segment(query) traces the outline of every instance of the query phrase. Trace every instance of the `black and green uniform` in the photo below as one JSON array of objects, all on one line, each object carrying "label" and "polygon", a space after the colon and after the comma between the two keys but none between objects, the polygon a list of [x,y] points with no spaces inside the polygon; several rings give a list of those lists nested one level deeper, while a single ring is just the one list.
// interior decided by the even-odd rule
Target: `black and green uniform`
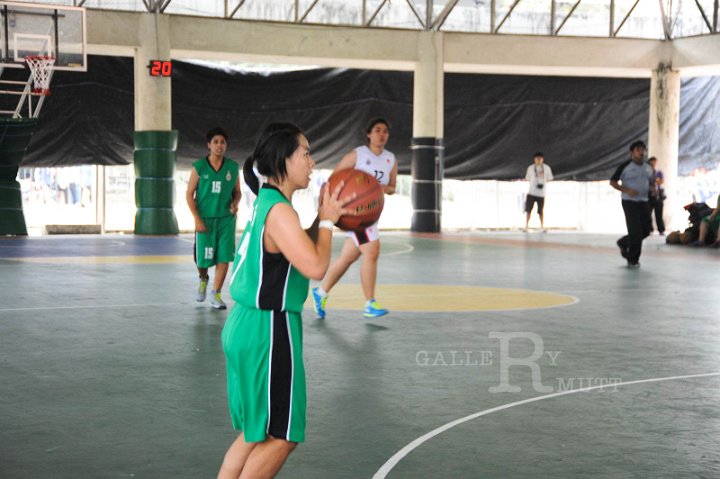
[{"label": "black and green uniform", "polygon": [[230,209],[233,198],[233,190],[238,180],[238,164],[228,158],[224,158],[221,166],[218,171],[214,170],[209,159],[205,157],[193,163],[193,167],[197,172],[199,179],[195,199],[199,214],[206,226],[206,232],[196,232],[195,258],[198,267],[207,268],[220,263],[228,263],[234,260],[236,216],[231,213]]},{"label": "black and green uniform", "polygon": [[302,358],[302,330],[301,313],[308,293],[309,281],[280,253],[268,253],[263,246],[263,235],[267,216],[272,207],[280,203],[290,203],[277,188],[266,184],[260,190],[254,205],[252,218],[248,223],[241,238],[231,275],[230,292],[236,303],[228,317],[222,333],[223,348],[226,356],[229,408],[234,428],[243,432],[246,442],[259,442],[265,440],[267,435],[293,442],[304,442],[306,399],[305,373]]}]

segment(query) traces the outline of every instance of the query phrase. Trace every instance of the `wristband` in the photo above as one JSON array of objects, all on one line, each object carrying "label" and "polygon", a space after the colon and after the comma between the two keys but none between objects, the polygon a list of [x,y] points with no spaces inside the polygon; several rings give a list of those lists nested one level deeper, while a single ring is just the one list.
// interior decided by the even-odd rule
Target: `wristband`
[{"label": "wristband", "polygon": [[331,231],[333,230],[334,226],[333,222],[329,220],[322,220],[318,223],[318,227],[327,229]]}]

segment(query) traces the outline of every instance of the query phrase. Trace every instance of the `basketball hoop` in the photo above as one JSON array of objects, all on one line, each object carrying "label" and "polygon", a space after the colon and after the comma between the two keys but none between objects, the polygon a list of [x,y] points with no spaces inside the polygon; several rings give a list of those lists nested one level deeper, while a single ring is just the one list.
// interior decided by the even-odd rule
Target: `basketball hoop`
[{"label": "basketball hoop", "polygon": [[40,56],[29,56],[25,57],[26,62],[31,72],[34,87],[33,92],[44,96],[50,95],[49,87],[55,61],[55,57],[38,55]]}]

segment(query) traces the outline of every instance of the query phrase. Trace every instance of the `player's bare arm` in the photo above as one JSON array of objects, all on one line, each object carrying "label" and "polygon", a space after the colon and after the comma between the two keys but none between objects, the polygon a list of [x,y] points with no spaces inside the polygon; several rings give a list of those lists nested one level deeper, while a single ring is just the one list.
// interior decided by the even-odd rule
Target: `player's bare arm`
[{"label": "player's bare arm", "polygon": [[335,173],[342,170],[354,168],[356,164],[357,158],[357,153],[353,150],[345,155],[338,164],[332,172]]},{"label": "player's bare arm", "polygon": [[242,195],[240,187],[239,178],[235,184],[233,188],[232,197],[232,201],[230,206],[230,210],[232,214],[236,214],[238,211],[238,205],[241,199]]},{"label": "player's bare arm", "polygon": [[[331,246],[331,241],[319,241],[315,244],[303,229],[298,216],[290,204],[279,203],[272,207],[267,216],[263,243],[269,253],[282,253],[292,265],[308,278],[317,280],[322,279],[329,265]],[[329,229],[324,234],[321,230],[318,235],[328,235],[328,238],[332,234]]]},{"label": "player's bare arm", "polygon": [[[321,280],[324,276],[329,265],[331,252],[331,229],[317,228],[317,242],[313,241],[306,231],[302,227],[297,213],[290,204],[280,203],[273,207],[267,215],[264,242],[265,248],[272,253],[282,253],[294,267],[309,279]],[[350,201],[355,197],[338,199],[341,190],[343,185],[341,183],[331,195],[326,187],[318,214],[318,224],[320,219],[326,219],[335,223],[341,215],[353,213],[342,206]]]},{"label": "player's bare arm", "polygon": [[391,172],[388,185],[382,185],[383,190],[385,194],[390,195],[394,194],[396,190],[397,175],[398,169],[397,161],[396,161]]},{"label": "player's bare arm", "polygon": [[191,171],[186,192],[186,201],[194,219],[195,225],[195,231],[202,232],[206,231],[206,226],[199,214],[195,196],[199,182],[199,176],[194,168]]}]

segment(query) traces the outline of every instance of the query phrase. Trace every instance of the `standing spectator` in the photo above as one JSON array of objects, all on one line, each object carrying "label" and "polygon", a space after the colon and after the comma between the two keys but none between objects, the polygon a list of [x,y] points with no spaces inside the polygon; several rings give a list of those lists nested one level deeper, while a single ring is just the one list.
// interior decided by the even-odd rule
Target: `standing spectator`
[{"label": "standing spectator", "polygon": [[[652,157],[647,161],[653,169],[655,185],[656,189],[654,193],[650,192],[649,203],[652,217],[654,212],[656,226],[660,236],[664,236],[665,226],[663,216],[663,209],[665,196],[664,187],[664,176],[662,171],[657,168],[657,161],[656,157]],[[651,225],[651,233],[652,231],[652,223]]]},{"label": "standing spectator", "polygon": [[206,297],[206,290],[209,279],[208,269],[215,265],[215,273],[210,306],[215,309],[224,309],[228,308],[221,298],[221,290],[228,270],[229,262],[234,259],[235,245],[236,214],[241,196],[238,175],[238,164],[224,156],[227,148],[227,135],[224,130],[218,127],[210,130],[206,135],[209,154],[193,163],[192,169],[186,193],[186,200],[195,221],[195,250],[194,255],[200,279],[195,301],[202,302]]},{"label": "standing spectator", "polygon": [[622,205],[625,217],[628,234],[619,239],[617,243],[622,257],[627,259],[628,268],[638,268],[642,245],[642,241],[651,233],[651,221],[648,200],[650,193],[655,191],[653,168],[644,160],[646,149],[644,142],[636,141],[630,145],[631,158],[620,165],[610,179],[610,185],[622,193]]},{"label": "standing spectator", "polygon": [[524,231],[528,231],[529,222],[534,204],[537,204],[537,213],[539,217],[542,231],[545,232],[544,225],[544,203],[546,190],[545,189],[546,184],[554,179],[550,166],[544,164],[544,156],[542,152],[536,152],[533,156],[534,163],[527,168],[525,178],[529,183],[529,190],[526,199],[525,209],[526,215],[526,223]]}]

